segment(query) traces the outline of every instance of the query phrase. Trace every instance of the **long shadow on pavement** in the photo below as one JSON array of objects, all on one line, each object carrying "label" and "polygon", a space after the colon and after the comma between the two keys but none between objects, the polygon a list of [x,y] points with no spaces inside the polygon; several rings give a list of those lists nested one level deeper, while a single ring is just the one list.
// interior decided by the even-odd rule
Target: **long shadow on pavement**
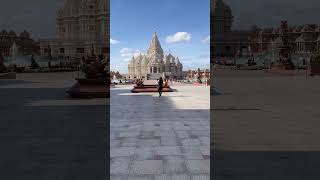
[{"label": "long shadow on pavement", "polygon": [[[1,144],[0,153],[0,164],[1,168],[0,179],[12,180],[15,179],[26,179],[69,180],[105,179],[108,168],[106,160],[109,148],[107,129],[110,125],[107,121],[109,114],[109,106],[106,99],[106,105],[83,105],[79,106],[75,105],[52,106],[25,106],[31,102],[45,100],[53,100],[66,99],[64,88],[13,88],[0,88],[0,95],[1,99],[0,104],[0,140]],[[20,83],[16,81],[11,83],[15,84]]]}]

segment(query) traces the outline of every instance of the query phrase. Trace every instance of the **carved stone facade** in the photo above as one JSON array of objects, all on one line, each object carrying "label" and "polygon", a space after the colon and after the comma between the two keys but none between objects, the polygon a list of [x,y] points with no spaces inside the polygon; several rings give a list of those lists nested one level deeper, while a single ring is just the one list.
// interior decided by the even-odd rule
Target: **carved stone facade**
[{"label": "carved stone facade", "polygon": [[47,56],[49,51],[55,57],[81,57],[86,56],[91,54],[92,48],[96,55],[103,53],[104,54],[109,54],[109,0],[66,0],[63,8],[58,11],[57,18],[57,39],[49,40],[40,40],[41,54],[43,56]]},{"label": "carved stone facade", "polygon": [[157,33],[155,32],[152,39],[148,50],[146,55],[141,54],[137,57],[133,57],[128,66],[128,73],[131,78],[141,78],[156,79],[160,77],[163,77],[175,79],[183,79],[183,72],[182,74],[183,66],[178,57],[174,57],[171,53],[167,54],[164,54],[163,50],[157,36]]},{"label": "carved stone facade", "polygon": [[[287,34],[288,34],[288,44],[290,47],[291,53],[298,54],[310,54],[320,52],[320,25],[312,24],[305,24],[307,25],[295,26],[289,26]],[[281,37],[281,27],[275,28],[256,29],[255,33],[254,33],[252,38],[251,45],[253,52],[267,52],[273,51],[279,47],[283,43]]]},{"label": "carved stone facade", "polygon": [[[277,50],[282,44],[280,27],[270,28],[261,28],[254,26],[248,30],[232,30],[233,17],[231,8],[222,1],[224,0],[212,0],[211,18],[213,19],[213,23],[211,23],[212,34],[211,49],[212,47],[211,56],[214,57],[235,57],[233,56],[248,54],[249,56],[253,54],[266,52],[270,53]],[[304,24],[306,25],[294,26],[288,26],[288,38],[290,49],[290,53],[304,55],[320,52],[320,25],[312,24]]]}]

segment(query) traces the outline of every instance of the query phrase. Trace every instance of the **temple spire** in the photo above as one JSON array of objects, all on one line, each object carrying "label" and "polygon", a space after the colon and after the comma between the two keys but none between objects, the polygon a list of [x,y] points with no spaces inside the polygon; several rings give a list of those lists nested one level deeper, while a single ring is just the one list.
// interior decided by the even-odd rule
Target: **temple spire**
[{"label": "temple spire", "polygon": [[155,31],[152,38],[149,48],[147,53],[150,55],[158,55],[163,56],[163,50],[157,36],[157,32]]}]

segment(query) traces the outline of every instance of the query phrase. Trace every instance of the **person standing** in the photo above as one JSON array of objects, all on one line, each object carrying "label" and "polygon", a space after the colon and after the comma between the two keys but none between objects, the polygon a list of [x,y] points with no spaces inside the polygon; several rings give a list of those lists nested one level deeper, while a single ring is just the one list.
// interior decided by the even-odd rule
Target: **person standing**
[{"label": "person standing", "polygon": [[159,97],[163,96],[162,95],[163,83],[163,80],[161,76],[158,82],[158,87]]}]

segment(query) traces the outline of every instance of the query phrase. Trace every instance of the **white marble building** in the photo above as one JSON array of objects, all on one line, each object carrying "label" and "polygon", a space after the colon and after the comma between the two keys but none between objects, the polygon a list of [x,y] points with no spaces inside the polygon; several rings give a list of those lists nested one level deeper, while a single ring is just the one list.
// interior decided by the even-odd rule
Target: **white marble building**
[{"label": "white marble building", "polygon": [[175,79],[183,79],[183,66],[180,62],[179,57],[174,57],[171,53],[167,54],[164,54],[163,50],[157,36],[157,33],[155,32],[151,41],[147,54],[143,55],[141,54],[136,57],[132,57],[132,58],[128,66],[128,73],[130,78],[141,78],[156,79],[160,77],[163,77]]},{"label": "white marble building", "polygon": [[94,53],[97,55],[102,53],[107,55],[109,52],[109,0],[65,0],[64,7],[58,11],[57,16],[57,39],[40,40],[41,56],[47,56],[50,50],[53,57],[81,57],[86,56],[91,54],[92,49],[94,49]]}]

